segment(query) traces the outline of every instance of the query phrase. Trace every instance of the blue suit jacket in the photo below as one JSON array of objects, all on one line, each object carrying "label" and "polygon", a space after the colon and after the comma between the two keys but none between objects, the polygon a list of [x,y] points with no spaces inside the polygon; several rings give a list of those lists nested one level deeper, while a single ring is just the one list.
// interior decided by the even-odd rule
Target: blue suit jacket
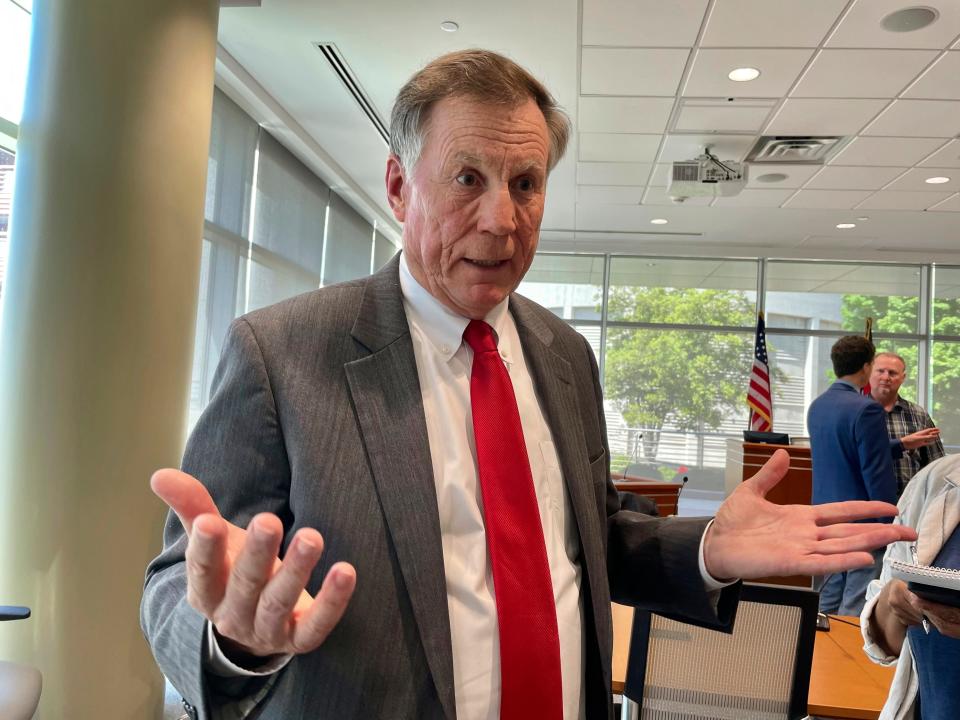
[{"label": "blue suit jacket", "polygon": [[807,422],[810,437],[813,474],[813,504],[851,500],[880,500],[895,504],[897,500],[897,485],[891,457],[891,447],[887,432],[885,412],[882,406],[872,399],[862,395],[852,385],[837,381],[814,401],[809,408]]}]

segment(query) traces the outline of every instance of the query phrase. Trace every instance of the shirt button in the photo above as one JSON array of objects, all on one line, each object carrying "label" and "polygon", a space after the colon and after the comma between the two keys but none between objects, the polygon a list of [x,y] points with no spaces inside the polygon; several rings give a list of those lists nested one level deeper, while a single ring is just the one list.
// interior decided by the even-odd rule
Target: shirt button
[{"label": "shirt button", "polygon": [[440,346],[440,349],[443,354],[446,354],[450,352],[450,348],[449,346],[444,344]]}]

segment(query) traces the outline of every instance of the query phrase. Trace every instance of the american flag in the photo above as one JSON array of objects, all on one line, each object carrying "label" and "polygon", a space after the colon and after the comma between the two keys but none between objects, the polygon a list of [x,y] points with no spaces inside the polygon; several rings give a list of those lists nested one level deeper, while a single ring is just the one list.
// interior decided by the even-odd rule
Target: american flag
[{"label": "american flag", "polygon": [[765,339],[765,324],[763,314],[759,312],[756,331],[754,359],[750,375],[749,386],[747,396],[747,403],[750,409],[750,429],[763,432],[771,431],[773,426],[772,396],[769,373],[768,357]]}]

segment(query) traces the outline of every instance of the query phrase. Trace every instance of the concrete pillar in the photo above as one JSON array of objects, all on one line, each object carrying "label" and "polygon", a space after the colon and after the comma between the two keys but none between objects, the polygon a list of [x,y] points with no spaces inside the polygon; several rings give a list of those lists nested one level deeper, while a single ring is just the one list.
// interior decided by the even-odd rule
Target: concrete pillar
[{"label": "concrete pillar", "polygon": [[45,676],[40,718],[160,718],[163,683],[139,629],[138,609],[145,563],[158,550],[164,508],[149,492],[148,476],[155,467],[178,464],[184,436],[196,309],[216,42],[218,0],[35,0],[27,95],[19,138],[11,239],[0,336],[0,604],[31,605],[33,618],[0,625],[0,658],[36,665]]}]

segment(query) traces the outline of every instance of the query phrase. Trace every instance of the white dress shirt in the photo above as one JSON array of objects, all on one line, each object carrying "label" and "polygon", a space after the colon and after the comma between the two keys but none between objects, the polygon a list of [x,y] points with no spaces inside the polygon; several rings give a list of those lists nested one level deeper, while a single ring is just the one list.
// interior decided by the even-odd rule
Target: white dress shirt
[{"label": "white dress shirt", "polygon": [[[451,632],[457,716],[466,720],[498,720],[501,696],[498,627],[492,572],[486,539],[470,402],[470,382],[473,352],[461,338],[470,320],[446,308],[415,281],[401,255],[400,282],[419,377],[437,495]],[[565,720],[583,718],[583,612],[580,588],[582,572],[577,559],[580,549],[578,533],[553,442],[522,351],[516,327],[505,299],[484,318],[495,332],[498,350],[511,379],[517,403],[539,510],[557,610],[564,714]]]}]

